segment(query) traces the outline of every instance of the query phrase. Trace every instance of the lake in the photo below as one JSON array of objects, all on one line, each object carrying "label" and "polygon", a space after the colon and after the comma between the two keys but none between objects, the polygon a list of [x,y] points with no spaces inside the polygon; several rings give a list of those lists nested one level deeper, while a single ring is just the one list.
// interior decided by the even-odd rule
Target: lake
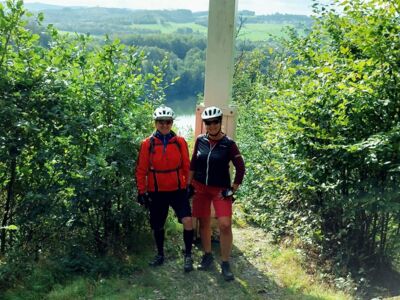
[{"label": "lake", "polygon": [[178,131],[177,133],[182,136],[186,138],[191,138],[194,132],[195,126],[195,115],[193,114],[191,115],[180,115],[175,119],[174,124],[177,127]]},{"label": "lake", "polygon": [[174,111],[177,116],[174,123],[178,130],[178,134],[187,138],[192,137],[194,131],[195,123],[195,113],[197,98],[195,97],[186,97],[184,98],[176,98],[166,101],[166,105],[171,107]]}]

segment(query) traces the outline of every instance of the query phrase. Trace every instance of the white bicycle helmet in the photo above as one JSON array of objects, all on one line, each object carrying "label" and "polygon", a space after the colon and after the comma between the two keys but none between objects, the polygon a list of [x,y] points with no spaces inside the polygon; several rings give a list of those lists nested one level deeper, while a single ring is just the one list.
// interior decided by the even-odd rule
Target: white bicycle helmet
[{"label": "white bicycle helmet", "polygon": [[201,115],[202,120],[205,120],[215,118],[222,118],[223,114],[221,110],[218,107],[213,106],[205,108]]},{"label": "white bicycle helmet", "polygon": [[156,108],[153,114],[153,119],[156,120],[174,120],[175,118],[175,114],[173,110],[169,107],[162,105],[160,107]]}]

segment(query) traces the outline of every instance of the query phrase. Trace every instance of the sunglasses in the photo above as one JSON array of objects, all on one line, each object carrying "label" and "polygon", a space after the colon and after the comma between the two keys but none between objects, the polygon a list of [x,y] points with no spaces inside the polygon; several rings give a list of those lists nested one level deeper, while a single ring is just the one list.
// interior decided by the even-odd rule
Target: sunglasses
[{"label": "sunglasses", "polygon": [[158,120],[157,122],[162,125],[171,125],[172,124],[172,120]]},{"label": "sunglasses", "polygon": [[204,121],[205,125],[216,125],[220,123],[220,120],[206,120]]}]

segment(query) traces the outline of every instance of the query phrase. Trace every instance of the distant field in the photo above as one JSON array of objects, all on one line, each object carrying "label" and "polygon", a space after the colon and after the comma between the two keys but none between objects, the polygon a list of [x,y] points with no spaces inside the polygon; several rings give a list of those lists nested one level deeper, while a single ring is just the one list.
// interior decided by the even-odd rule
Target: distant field
[{"label": "distant field", "polygon": [[134,30],[158,30],[166,34],[173,33],[179,29],[191,28],[195,34],[197,32],[206,35],[207,31],[207,28],[203,26],[193,23],[179,23],[167,22],[169,23],[157,24],[135,24],[130,26]]},{"label": "distant field", "polygon": [[283,29],[289,25],[283,24],[277,24],[261,23],[253,24],[245,24],[240,33],[239,39],[247,39],[253,41],[261,41],[269,39],[269,35],[281,37],[286,35]]},{"label": "distant field", "polygon": [[[282,37],[286,36],[285,28],[292,25],[285,24],[265,23],[252,23],[246,24],[242,28],[238,39],[245,40],[243,39],[254,41],[264,41],[269,39],[270,35],[278,37]],[[162,34],[171,34],[176,33],[180,29],[186,29],[190,28],[193,32],[187,35],[196,34],[200,34],[206,36],[207,32],[207,28],[203,26],[193,23],[177,23],[169,22],[162,24],[137,24],[131,25],[127,27],[127,31],[131,30],[132,33],[136,33],[146,35],[145,31],[158,31]],[[69,32],[67,31],[59,30],[62,32]],[[109,34],[113,34],[113,32],[109,32]],[[96,36],[95,33],[91,35]]]},{"label": "distant field", "polygon": [[[288,25],[284,24],[259,23],[257,24],[246,24],[242,29],[240,34],[239,39],[247,39],[253,41],[260,41],[267,40],[271,34],[272,35],[280,37],[286,35],[283,29]],[[131,25],[131,29],[134,31],[149,30],[157,30],[165,34],[170,34],[175,32],[179,29],[190,28],[193,30],[193,33],[207,34],[207,29],[203,26],[193,23],[166,23],[162,24],[139,24]]]}]

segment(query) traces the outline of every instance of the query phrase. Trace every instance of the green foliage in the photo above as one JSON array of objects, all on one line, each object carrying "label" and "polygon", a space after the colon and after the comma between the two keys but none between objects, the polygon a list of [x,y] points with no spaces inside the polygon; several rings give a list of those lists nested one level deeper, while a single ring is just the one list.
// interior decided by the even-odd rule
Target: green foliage
[{"label": "green foliage", "polygon": [[357,268],[374,266],[386,262],[398,253],[400,241],[399,226],[400,220],[399,191],[400,140],[399,129],[400,107],[399,98],[400,60],[399,8],[394,2],[378,1],[345,1],[340,3],[342,14],[321,6],[311,32],[306,36],[298,36],[293,30],[290,34],[290,39],[281,40],[281,45],[237,62],[235,101],[242,107],[239,123],[239,137],[241,147],[244,151],[249,171],[243,193],[247,196],[246,208],[251,218],[270,229],[277,238],[289,234],[301,236],[305,242],[320,245],[321,254],[336,258],[343,265]]},{"label": "green foliage", "polygon": [[[22,1],[10,1],[0,7],[0,205],[0,252],[6,263],[17,266],[17,261],[30,258],[39,261],[50,255],[67,260],[72,269],[79,265],[81,273],[93,268],[92,257],[113,253],[118,255],[132,248],[140,232],[146,227],[144,211],[135,203],[136,191],[133,174],[140,140],[152,130],[151,112],[154,105],[163,101],[165,85],[163,70],[165,63],[143,72],[144,53],[136,48],[123,45],[117,40],[106,38],[102,46],[93,48],[90,37],[82,35],[60,35],[51,25],[48,29],[49,43],[47,47],[41,46],[39,36],[26,28],[29,15],[22,6]],[[3,268],[2,280],[11,273]]]},{"label": "green foliage", "polygon": [[138,47],[146,53],[146,58],[143,65],[143,72],[151,71],[154,65],[161,66],[164,64],[165,80],[172,83],[165,91],[167,99],[172,99],[181,98],[190,95],[196,95],[203,91],[204,85],[205,52],[206,44],[204,37],[198,38],[189,36],[173,35],[131,35],[121,35],[121,42],[128,45],[134,45]]},{"label": "green foliage", "polygon": [[[134,10],[110,8],[98,8],[83,7],[77,8],[53,6],[48,7],[40,4],[25,4],[28,8],[35,12],[40,12],[44,14],[43,24],[51,24],[64,32],[74,32],[95,35],[94,43],[102,44],[99,36],[108,34],[114,39],[120,39],[123,44],[136,46],[145,51],[147,60],[144,72],[149,67],[161,64],[165,57],[169,58],[168,67],[164,69],[167,81],[172,83],[165,92],[168,101],[191,97],[195,97],[204,90],[204,75],[207,22],[207,12],[193,13],[187,10]],[[254,49],[259,44],[270,40],[270,35],[280,36],[285,33],[283,27],[289,25],[303,30],[303,26],[310,27],[312,19],[307,16],[279,14],[260,16],[255,16],[253,12],[246,12],[241,13],[244,23],[238,38],[241,50],[245,44],[247,49]],[[28,27],[34,32],[39,34],[42,45],[47,47],[49,40],[43,29],[39,27],[33,22],[29,22]]]}]

